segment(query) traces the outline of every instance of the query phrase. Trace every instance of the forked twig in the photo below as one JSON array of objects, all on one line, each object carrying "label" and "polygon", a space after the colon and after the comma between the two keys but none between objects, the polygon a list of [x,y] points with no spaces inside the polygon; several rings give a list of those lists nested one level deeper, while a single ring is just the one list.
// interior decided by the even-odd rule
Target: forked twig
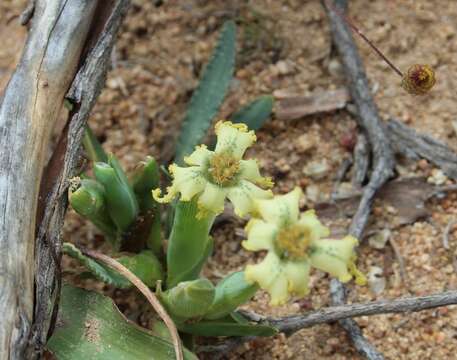
[{"label": "forked twig", "polygon": [[180,340],[176,326],[153,292],[134,274],[130,270],[114,259],[99,252],[87,249],[80,249],[82,253],[104,263],[118,272],[132,283],[147,299],[154,309],[165,323],[170,333],[174,347],[177,360],[183,360],[183,354]]}]

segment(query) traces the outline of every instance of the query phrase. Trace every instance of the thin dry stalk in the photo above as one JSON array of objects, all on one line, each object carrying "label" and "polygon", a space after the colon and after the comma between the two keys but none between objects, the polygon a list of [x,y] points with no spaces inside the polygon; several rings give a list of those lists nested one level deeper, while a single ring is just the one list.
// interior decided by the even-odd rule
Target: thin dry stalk
[{"label": "thin dry stalk", "polygon": [[170,332],[176,355],[176,360],[183,360],[183,354],[180,340],[176,326],[153,292],[135,275],[128,269],[120,263],[107,255],[92,250],[84,249],[80,250],[86,255],[104,263],[118,272],[130,281],[146,298],[164,322]]}]

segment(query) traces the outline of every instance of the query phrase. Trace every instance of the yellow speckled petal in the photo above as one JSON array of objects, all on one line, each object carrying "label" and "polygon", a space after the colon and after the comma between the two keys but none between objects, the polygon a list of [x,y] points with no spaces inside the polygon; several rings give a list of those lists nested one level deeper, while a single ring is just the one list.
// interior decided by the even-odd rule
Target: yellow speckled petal
[{"label": "yellow speckled petal", "polygon": [[247,240],[242,242],[242,246],[247,250],[252,251],[264,250],[268,250],[272,248],[274,240],[278,230],[274,224],[268,223],[258,219],[251,219],[248,223],[245,229],[247,233]]},{"label": "yellow speckled petal", "polygon": [[269,222],[276,224],[281,227],[295,223],[298,219],[299,209],[299,200],[302,195],[302,191],[297,186],[294,190],[284,195],[276,196],[270,200],[258,200],[256,203],[258,212],[261,214],[262,218]]},{"label": "yellow speckled petal", "polygon": [[277,305],[282,304],[287,301],[288,297],[287,286],[287,279],[285,275],[282,271],[282,265],[280,260],[274,252],[270,251],[264,259],[263,261],[255,265],[247,265],[245,271],[245,278],[248,283],[256,283],[270,294],[271,298],[271,305]]},{"label": "yellow speckled petal", "polygon": [[254,158],[249,160],[240,160],[240,167],[239,174],[241,178],[252,182],[262,187],[266,188],[270,188],[274,185],[270,177],[261,177],[258,164]]},{"label": "yellow speckled petal", "polygon": [[326,239],[318,240],[311,243],[310,253],[311,265],[320,270],[324,271],[337,278],[342,282],[348,282],[352,277],[348,269],[354,253],[354,248],[358,243],[357,239],[351,236],[347,236],[340,240]]},{"label": "yellow speckled petal", "polygon": [[299,223],[305,227],[311,230],[311,240],[316,241],[321,238],[326,237],[330,235],[330,230],[325,226],[321,224],[316,215],[314,210],[309,210],[300,215]]},{"label": "yellow speckled petal", "polygon": [[247,214],[252,213],[255,209],[254,199],[267,199],[273,196],[272,192],[269,190],[264,190],[246,180],[241,180],[236,186],[228,188],[227,187],[228,191],[227,195],[230,200],[234,206],[234,210],[236,215],[241,217]]},{"label": "yellow speckled petal", "polygon": [[288,282],[288,291],[299,296],[303,296],[309,294],[309,287],[308,289],[309,280],[310,264],[308,260],[298,261],[297,262],[289,261],[285,262],[283,270]]},{"label": "yellow speckled petal", "polygon": [[223,188],[208,182],[203,192],[199,197],[198,204],[203,210],[212,212],[218,214],[224,211],[224,201],[226,196],[227,190]]},{"label": "yellow speckled petal", "polygon": [[212,151],[208,150],[206,145],[198,145],[200,146],[196,146],[195,150],[193,153],[186,157],[184,157],[184,162],[189,165],[196,165],[201,166],[205,164],[209,161],[209,159],[213,153]]},{"label": "yellow speckled petal", "polygon": [[256,137],[253,131],[248,131],[246,124],[234,124],[228,121],[224,122],[220,121],[215,125],[215,130],[217,137],[217,142],[215,150],[215,153],[228,153],[237,159],[241,159],[246,149],[256,141]]},{"label": "yellow speckled petal", "polygon": [[288,282],[285,273],[281,272],[275,280],[267,290],[269,293],[271,298],[270,301],[270,305],[273,306],[284,305],[288,300],[290,296],[288,290]]},{"label": "yellow speckled petal", "polygon": [[181,167],[175,166],[170,169],[172,174],[174,178],[172,186],[181,193],[181,201],[189,201],[196,194],[202,192],[205,188],[207,181],[202,175],[199,167]]},{"label": "yellow speckled petal", "polygon": [[273,252],[268,252],[268,253],[261,263],[253,265],[247,265],[245,269],[245,278],[247,282],[252,283],[258,283],[262,289],[267,289],[275,279],[279,275],[281,271],[280,260],[278,256]]}]

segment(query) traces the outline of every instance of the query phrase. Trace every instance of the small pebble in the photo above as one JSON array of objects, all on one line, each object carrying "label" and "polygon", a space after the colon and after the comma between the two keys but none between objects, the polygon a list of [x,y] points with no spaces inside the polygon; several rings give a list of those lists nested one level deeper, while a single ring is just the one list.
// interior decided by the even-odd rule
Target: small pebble
[{"label": "small pebble", "polygon": [[446,175],[444,174],[442,170],[438,169],[433,169],[430,176],[427,178],[427,182],[436,185],[441,185],[445,184],[448,179]]},{"label": "small pebble", "polygon": [[391,235],[391,231],[388,229],[384,229],[380,231],[369,237],[368,242],[371,247],[377,249],[383,249],[387,243]]},{"label": "small pebble", "polygon": [[375,266],[371,266],[369,270],[368,275],[368,284],[370,288],[370,289],[375,295],[379,295],[380,294],[385,290],[386,284],[386,280],[384,276],[383,275],[383,269],[379,267]]},{"label": "small pebble", "polygon": [[326,160],[325,159],[321,161],[314,161],[310,162],[303,168],[303,172],[305,175],[317,180],[325,177],[330,169],[330,168]]}]

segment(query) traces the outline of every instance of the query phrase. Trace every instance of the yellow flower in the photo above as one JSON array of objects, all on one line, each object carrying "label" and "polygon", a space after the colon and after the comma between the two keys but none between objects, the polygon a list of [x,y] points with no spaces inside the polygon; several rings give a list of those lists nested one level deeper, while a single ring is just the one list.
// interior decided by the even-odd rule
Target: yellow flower
[{"label": "yellow flower", "polygon": [[254,211],[253,199],[267,199],[273,196],[271,190],[265,190],[260,187],[271,188],[273,184],[270,178],[261,177],[256,160],[243,160],[242,158],[247,148],[257,140],[253,131],[248,131],[246,124],[234,124],[228,121],[224,122],[220,121],[215,126],[217,141],[215,150],[210,152],[205,145],[198,146],[190,156],[183,158],[188,167],[180,167],[175,164],[171,165],[169,169],[173,177],[172,185],[167,188],[167,194],[161,198],[161,190],[156,188],[153,192],[154,199],[159,202],[169,202],[180,193],[180,201],[190,201],[194,196],[198,196],[199,216],[203,216],[208,212],[219,214],[223,211],[225,198],[229,199],[234,205],[235,212],[239,217]]},{"label": "yellow flower", "polygon": [[311,266],[326,272],[344,282],[349,281],[354,275],[358,284],[364,283],[364,276],[356,269],[354,248],[358,242],[353,236],[347,236],[340,240],[322,238],[329,236],[329,229],[321,224],[313,210],[299,214],[299,200],[302,193],[298,187],[289,193],[267,200],[257,200],[256,202],[261,219],[252,218],[246,226],[247,238],[242,244],[244,248],[251,251],[268,250],[268,254],[261,263],[254,265],[248,265],[245,270],[246,280],[251,283],[258,283],[261,288],[269,292],[272,305],[284,304],[292,294],[304,297],[308,292],[309,273]]},{"label": "yellow flower", "polygon": [[416,64],[411,66],[403,77],[401,86],[409,93],[413,95],[423,95],[428,93],[432,89],[436,82],[435,73],[432,68],[428,65],[422,65]]}]

